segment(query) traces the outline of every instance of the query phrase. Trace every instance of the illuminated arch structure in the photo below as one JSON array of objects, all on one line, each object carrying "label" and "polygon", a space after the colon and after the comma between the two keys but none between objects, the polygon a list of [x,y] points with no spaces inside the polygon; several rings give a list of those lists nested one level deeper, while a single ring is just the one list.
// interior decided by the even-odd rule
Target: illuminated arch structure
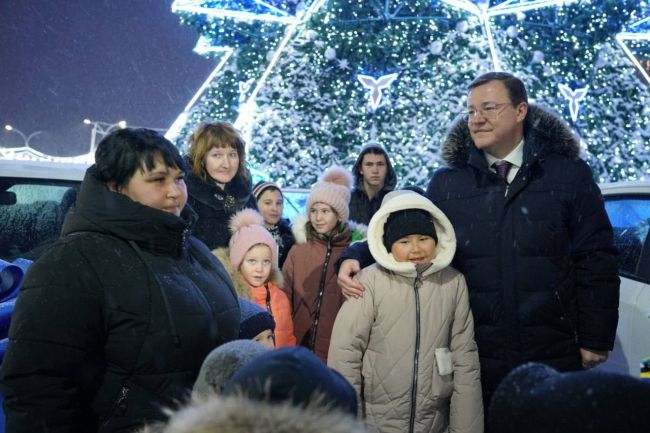
[{"label": "illuminated arch structure", "polygon": [[[635,1],[559,0],[493,0],[431,0],[432,17],[400,15],[406,2],[385,0],[383,18],[403,19],[437,19],[441,10],[453,10],[456,16],[464,14],[466,22],[481,28],[482,39],[487,42],[483,64],[477,70],[512,70],[524,78],[531,91],[532,98],[561,112],[582,138],[587,159],[594,167],[600,180],[635,179],[650,179],[650,166],[646,155],[650,153],[650,111],[638,107],[650,105],[647,92],[643,87],[650,79],[642,63],[650,60],[650,13]],[[259,132],[251,134],[260,115],[268,108],[260,105],[260,91],[273,83],[275,69],[296,39],[309,37],[307,25],[313,16],[327,17],[323,9],[347,2],[318,0],[278,0],[216,1],[175,0],[171,8],[188,24],[196,27],[200,35],[195,51],[218,59],[217,66],[168,130],[167,137],[180,143],[197,122],[205,118],[216,117],[231,120],[251,138],[254,146]],[[544,26],[533,19],[545,12],[565,19],[576,8],[585,8],[594,14],[594,24],[588,23],[582,31],[585,40],[598,42],[598,47],[585,46],[586,57],[576,61],[593,62],[590,83],[588,74],[569,70],[565,59],[554,63],[545,60],[544,42],[551,46],[554,41],[541,41],[528,38],[526,25],[542,34],[555,31],[566,36],[566,29],[538,29]],[[633,64],[627,72],[642,78],[633,83],[640,95],[629,99],[646,98],[637,105],[621,105],[621,100],[634,91],[627,81],[623,90],[605,88],[614,86],[610,69],[628,67],[618,57],[623,51]],[[602,94],[610,91],[607,102],[609,112],[637,111],[638,116],[628,114],[620,131],[597,131],[598,108],[584,110],[585,106],[603,105]],[[439,165],[436,154],[421,147],[420,168],[402,162],[403,176],[417,184],[428,178],[430,169]],[[365,94],[368,112],[387,110],[396,104],[392,90],[405,83],[399,80],[375,91],[375,98]],[[611,40],[597,39],[592,32],[607,25],[607,14],[617,7],[629,9],[630,24],[621,23],[617,31],[608,36]],[[270,50],[265,57],[254,59],[255,69],[240,68],[237,56],[246,55],[247,43],[259,44],[261,38]],[[331,162],[349,163],[362,143],[356,142],[346,158],[332,154]],[[360,140],[375,139],[381,125],[374,120]],[[293,185],[304,186],[315,179],[313,171]],[[354,67],[326,51],[325,56],[333,56],[339,69]],[[374,90],[361,81],[356,82],[360,94]],[[369,77],[378,82],[393,71],[387,70]],[[580,36],[562,42],[565,50],[572,40],[578,45],[582,44]],[[270,168],[270,172],[281,179],[289,174]],[[311,149],[295,152],[295,157],[305,157]],[[232,102],[227,106],[218,106],[226,99]],[[231,76],[229,84],[221,78],[226,75]],[[531,24],[526,22],[527,14],[532,14]],[[260,162],[268,169],[269,160]],[[536,43],[538,50],[529,49]]]}]

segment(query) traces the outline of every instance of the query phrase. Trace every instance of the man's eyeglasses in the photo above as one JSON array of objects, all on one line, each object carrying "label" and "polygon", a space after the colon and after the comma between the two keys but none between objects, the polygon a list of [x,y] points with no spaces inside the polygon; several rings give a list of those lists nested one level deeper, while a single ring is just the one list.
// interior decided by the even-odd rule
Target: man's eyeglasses
[{"label": "man's eyeglasses", "polygon": [[487,119],[492,120],[496,119],[502,110],[501,108],[512,104],[509,101],[504,103],[490,103],[486,104],[481,108],[469,108],[465,113],[468,119],[469,120],[473,120],[478,114]]}]

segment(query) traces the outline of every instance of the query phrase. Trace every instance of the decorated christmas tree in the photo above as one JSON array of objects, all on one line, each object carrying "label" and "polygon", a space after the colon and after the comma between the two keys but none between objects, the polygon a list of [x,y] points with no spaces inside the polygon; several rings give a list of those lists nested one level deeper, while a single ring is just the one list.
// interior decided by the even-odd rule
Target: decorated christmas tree
[{"label": "decorated christmas tree", "polygon": [[443,164],[438,153],[450,122],[465,110],[466,85],[478,74],[492,70],[508,70],[520,76],[528,86],[531,102],[551,107],[561,114],[582,139],[583,153],[600,181],[650,178],[650,99],[646,78],[632,60],[649,56],[648,39],[636,39],[625,44],[615,38],[626,30],[644,34],[645,3],[631,0],[495,1],[444,0],[438,1],[319,0],[177,1],[173,5],[183,22],[198,28],[201,51],[219,59],[221,63],[194,104],[179,119],[177,144],[184,146],[188,134],[198,122],[216,119],[232,121],[247,134],[250,160],[272,178],[287,186],[308,187],[323,169],[335,163],[351,167],[362,145],[377,141],[390,152],[401,183],[425,185],[433,170]]}]

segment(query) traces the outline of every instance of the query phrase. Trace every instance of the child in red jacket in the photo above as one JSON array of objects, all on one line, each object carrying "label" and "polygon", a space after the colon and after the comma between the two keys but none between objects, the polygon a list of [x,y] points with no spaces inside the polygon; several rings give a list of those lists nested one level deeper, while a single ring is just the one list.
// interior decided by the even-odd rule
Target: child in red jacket
[{"label": "child in red jacket", "polygon": [[282,274],[278,268],[277,246],[271,234],[264,226],[264,220],[259,213],[251,209],[245,209],[234,215],[231,220],[230,227],[232,234],[229,245],[229,256],[233,273],[233,280],[240,278],[244,280],[251,292],[241,294],[268,311],[273,317],[276,323],[275,334],[275,341],[276,347],[291,346],[295,345],[294,329],[291,314],[291,306],[285,293],[279,288],[283,286]]}]

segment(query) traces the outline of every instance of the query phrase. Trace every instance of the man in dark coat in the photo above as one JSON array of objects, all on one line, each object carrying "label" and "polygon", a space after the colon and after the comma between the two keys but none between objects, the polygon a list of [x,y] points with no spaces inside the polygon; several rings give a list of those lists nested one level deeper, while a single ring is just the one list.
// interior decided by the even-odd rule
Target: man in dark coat
[{"label": "man in dark coat", "polygon": [[[604,362],[613,346],[618,318],[619,281],[611,226],[598,188],[586,163],[579,158],[579,142],[564,123],[555,115],[539,107],[529,106],[524,84],[511,74],[494,72],[478,77],[469,86],[467,114],[453,125],[441,151],[449,166],[434,173],[426,194],[449,218],[456,232],[458,248],[453,263],[467,278],[479,352],[485,405],[502,378],[513,368],[528,361],[542,362],[560,371],[587,369]],[[339,283],[347,296],[359,296],[362,289],[348,277],[358,271],[358,263],[347,261],[340,266]],[[342,257],[355,258],[365,265],[365,253],[360,245]],[[506,167],[498,168],[500,161],[507,161]]]},{"label": "man in dark coat", "polygon": [[379,208],[385,195],[394,189],[396,184],[396,175],[388,155],[382,147],[375,143],[370,143],[362,148],[352,170],[355,181],[355,185],[351,195],[350,206],[350,220],[367,225],[374,214]]}]

